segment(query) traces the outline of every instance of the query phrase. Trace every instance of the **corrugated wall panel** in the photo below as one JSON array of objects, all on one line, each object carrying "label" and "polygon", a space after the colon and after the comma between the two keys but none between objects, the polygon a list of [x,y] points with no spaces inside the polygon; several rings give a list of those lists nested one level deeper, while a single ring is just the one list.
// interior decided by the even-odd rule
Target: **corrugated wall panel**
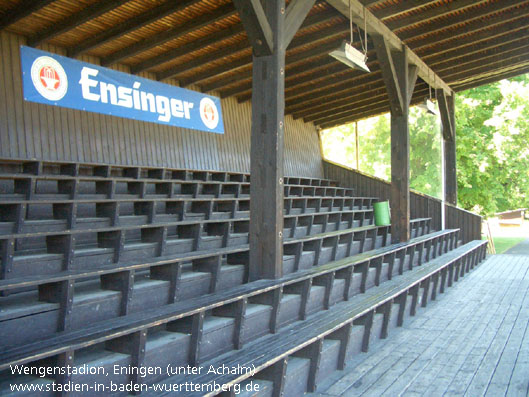
[{"label": "corrugated wall panel", "polygon": [[[250,172],[250,148],[251,104],[247,102],[240,104],[233,98],[222,99],[222,106],[226,133],[221,135],[132,120],[27,102],[23,101],[20,65],[19,46],[25,44],[25,38],[10,33],[0,32],[0,50],[2,56],[0,60],[0,156],[6,158],[30,158],[87,162],[99,162],[115,164],[131,164]],[[323,177],[322,163],[317,132],[314,126],[288,116],[285,120],[285,175]],[[64,50],[50,45],[42,45],[43,50],[65,55]],[[99,64],[98,58],[83,56],[79,60]],[[128,72],[127,66],[119,65],[113,68],[123,72]],[[141,77],[154,78],[152,74],[142,72]],[[166,82],[176,84],[175,80]]]}]

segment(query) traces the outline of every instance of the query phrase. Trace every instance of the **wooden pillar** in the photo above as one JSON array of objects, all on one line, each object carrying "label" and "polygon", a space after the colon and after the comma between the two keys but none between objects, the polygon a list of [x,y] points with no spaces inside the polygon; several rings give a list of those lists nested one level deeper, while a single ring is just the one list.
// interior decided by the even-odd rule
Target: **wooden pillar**
[{"label": "wooden pillar", "polygon": [[391,196],[390,200],[391,212],[391,227],[392,243],[403,242],[410,240],[410,225],[409,162],[409,127],[408,123],[409,105],[417,77],[417,66],[408,64],[407,47],[403,47],[399,52],[391,49],[383,36],[373,35],[372,37],[388,94],[391,112]]},{"label": "wooden pillar", "polygon": [[392,242],[404,242],[410,240],[410,199],[409,190],[410,186],[409,182],[410,168],[409,155],[410,157],[409,140],[408,109],[401,115],[391,114],[391,198],[390,202],[391,212],[391,226]]},{"label": "wooden pillar", "polygon": [[290,2],[288,9],[285,8],[285,0],[233,0],[238,11],[253,49],[252,116],[251,145],[250,227],[249,235],[250,243],[250,265],[249,276],[251,281],[260,278],[278,278],[282,276],[283,243],[284,163],[284,96],[285,58],[286,48],[316,0],[295,0]]},{"label": "wooden pillar", "polygon": [[274,33],[274,50],[272,56],[253,56],[252,117],[251,146],[250,226],[250,277],[253,281],[258,278],[277,278],[282,276],[283,236],[283,201],[284,151],[284,83],[285,50],[278,40],[282,34],[284,26],[284,19],[281,14],[281,8],[284,8],[284,0],[266,1],[265,9]]},{"label": "wooden pillar", "polygon": [[444,148],[444,153],[445,197],[445,201],[450,204],[457,205],[457,186],[456,163],[456,157],[455,102],[455,94],[448,95],[447,96],[443,90],[437,90],[437,95],[441,117]]}]

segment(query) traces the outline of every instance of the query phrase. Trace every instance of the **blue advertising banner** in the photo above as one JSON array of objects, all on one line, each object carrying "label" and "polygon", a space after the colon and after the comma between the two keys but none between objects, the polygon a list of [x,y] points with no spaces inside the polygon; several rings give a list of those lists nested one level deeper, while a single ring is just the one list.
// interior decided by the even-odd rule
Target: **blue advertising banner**
[{"label": "blue advertising banner", "polygon": [[220,99],[212,96],[135,76],[28,47],[21,45],[21,57],[23,80],[24,99],[28,101],[117,116],[132,119],[223,134],[224,129]]}]

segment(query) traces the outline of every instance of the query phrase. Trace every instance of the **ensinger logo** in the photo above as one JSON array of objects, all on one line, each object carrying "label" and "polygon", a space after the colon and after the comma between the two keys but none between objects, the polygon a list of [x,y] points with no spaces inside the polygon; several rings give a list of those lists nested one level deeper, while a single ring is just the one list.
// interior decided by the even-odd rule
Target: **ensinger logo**
[{"label": "ensinger logo", "polygon": [[31,67],[31,77],[35,88],[43,97],[51,101],[57,101],[63,98],[67,92],[68,86],[67,76],[63,68],[59,62],[48,56],[42,56],[37,58],[36,58]]},{"label": "ensinger logo", "polygon": [[219,113],[214,101],[209,98],[205,97],[200,100],[200,116],[205,126],[211,129],[215,129],[219,122]]}]

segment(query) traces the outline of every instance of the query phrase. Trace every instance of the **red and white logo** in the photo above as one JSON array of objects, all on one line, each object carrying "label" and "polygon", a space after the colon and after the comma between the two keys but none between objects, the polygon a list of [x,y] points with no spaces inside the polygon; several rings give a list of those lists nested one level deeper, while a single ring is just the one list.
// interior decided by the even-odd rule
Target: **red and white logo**
[{"label": "red and white logo", "polygon": [[213,100],[207,97],[203,97],[200,102],[200,116],[205,126],[211,129],[215,129],[219,122],[219,113],[216,105]]},{"label": "red and white logo", "polygon": [[63,68],[59,62],[48,56],[43,56],[36,58],[31,67],[31,75],[32,81],[37,91],[45,98],[51,101],[57,101],[63,98],[67,91],[68,85],[67,76]]}]

